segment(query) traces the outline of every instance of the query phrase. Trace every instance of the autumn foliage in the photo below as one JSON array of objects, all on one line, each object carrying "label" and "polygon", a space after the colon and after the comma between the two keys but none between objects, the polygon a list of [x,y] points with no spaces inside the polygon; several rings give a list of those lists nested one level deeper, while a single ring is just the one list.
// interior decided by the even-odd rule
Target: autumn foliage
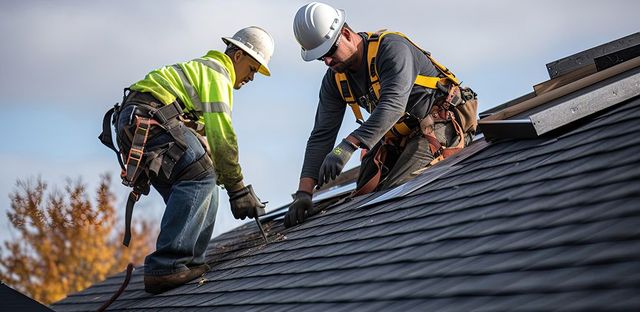
[{"label": "autumn foliage", "polygon": [[101,177],[96,199],[94,204],[89,200],[85,184],[68,181],[64,191],[54,191],[47,193],[48,186],[39,177],[36,182],[18,180],[16,190],[11,195],[11,208],[7,214],[12,225],[17,231],[16,238],[4,242],[4,248],[0,248],[0,279],[5,283],[28,295],[37,301],[47,304],[63,299],[67,294],[80,291],[117,272],[122,272],[128,263],[141,264],[148,253],[153,250],[158,226],[151,223],[147,220],[139,220],[132,228],[132,242],[129,248],[122,246],[121,242],[124,222],[117,218],[114,194],[109,190],[110,177],[106,175]]}]

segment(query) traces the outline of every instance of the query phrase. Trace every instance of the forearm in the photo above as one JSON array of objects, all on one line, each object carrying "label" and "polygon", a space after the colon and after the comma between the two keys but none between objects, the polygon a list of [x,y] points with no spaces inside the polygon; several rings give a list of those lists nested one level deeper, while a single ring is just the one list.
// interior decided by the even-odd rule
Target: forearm
[{"label": "forearm", "polygon": [[224,185],[227,190],[234,191],[242,187],[243,176],[241,172],[241,168],[238,162],[238,149],[232,146],[222,147],[219,146],[216,150],[216,152],[213,156],[215,170],[220,184]]},{"label": "forearm", "polygon": [[242,187],[243,176],[241,170],[238,160],[238,152],[237,139],[228,115],[220,113],[205,113],[205,130],[211,151],[213,164],[218,178],[218,183],[223,185],[229,190],[233,191]]},{"label": "forearm", "polygon": [[335,111],[329,110],[320,103],[316,117],[314,128],[307,142],[303,164],[300,178],[310,178],[317,181],[321,163],[326,155],[331,151],[334,146],[340,126],[340,123],[344,115],[345,106],[339,103],[335,105]]},{"label": "forearm", "polygon": [[304,178],[300,178],[299,184],[298,191],[302,191],[311,194],[313,193],[313,190],[316,185],[317,184],[315,179],[306,177],[302,177]]}]

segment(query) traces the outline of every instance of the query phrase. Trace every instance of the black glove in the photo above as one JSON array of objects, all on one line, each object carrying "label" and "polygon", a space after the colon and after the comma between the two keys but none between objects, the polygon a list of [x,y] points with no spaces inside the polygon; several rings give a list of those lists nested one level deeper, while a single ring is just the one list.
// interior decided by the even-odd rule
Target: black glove
[{"label": "black glove", "polygon": [[306,212],[312,208],[312,194],[302,191],[297,191],[293,203],[289,206],[289,210],[285,216],[284,223],[285,227],[290,227],[299,224],[303,222],[306,216]]},{"label": "black glove", "polygon": [[265,206],[260,200],[255,193],[251,185],[248,185],[235,192],[228,192],[231,208],[234,218],[243,220],[247,217],[254,218],[265,214]]},{"label": "black glove", "polygon": [[343,139],[341,143],[332,150],[325,158],[322,164],[320,169],[318,183],[318,187],[335,179],[341,172],[343,168],[357,147],[345,139]]}]

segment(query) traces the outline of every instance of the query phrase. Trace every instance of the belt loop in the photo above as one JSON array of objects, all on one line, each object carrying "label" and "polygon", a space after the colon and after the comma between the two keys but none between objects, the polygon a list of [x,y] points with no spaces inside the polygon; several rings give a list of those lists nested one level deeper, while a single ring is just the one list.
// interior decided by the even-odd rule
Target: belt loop
[{"label": "belt loop", "polygon": [[184,113],[184,111],[181,105],[176,101],[172,102],[172,105],[175,106],[175,107],[177,111],[179,116],[182,116]]}]

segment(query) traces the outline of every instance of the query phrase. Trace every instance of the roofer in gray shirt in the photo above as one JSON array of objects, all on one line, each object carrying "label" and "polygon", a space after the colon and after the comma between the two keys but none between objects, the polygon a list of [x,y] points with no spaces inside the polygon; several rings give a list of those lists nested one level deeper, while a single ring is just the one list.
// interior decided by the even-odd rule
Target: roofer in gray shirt
[{"label": "roofer in gray shirt", "polygon": [[[296,14],[293,27],[295,36],[302,48],[301,55],[304,61],[321,60],[328,66],[321,85],[314,127],[308,141],[298,190],[285,218],[286,227],[302,223],[310,214],[313,189],[329,182],[337,177],[355,150],[361,148],[368,150],[363,158],[354,196],[392,187],[407,181],[419,171],[451,155],[470,143],[476,127],[477,102],[475,93],[470,88],[461,88],[458,79],[445,67],[436,62],[429,53],[421,49],[400,32],[355,33],[345,22],[345,12],[322,3],[312,2],[300,8]],[[351,107],[360,126],[333,148],[347,106]],[[364,122],[360,108],[364,108],[371,116]]]}]

